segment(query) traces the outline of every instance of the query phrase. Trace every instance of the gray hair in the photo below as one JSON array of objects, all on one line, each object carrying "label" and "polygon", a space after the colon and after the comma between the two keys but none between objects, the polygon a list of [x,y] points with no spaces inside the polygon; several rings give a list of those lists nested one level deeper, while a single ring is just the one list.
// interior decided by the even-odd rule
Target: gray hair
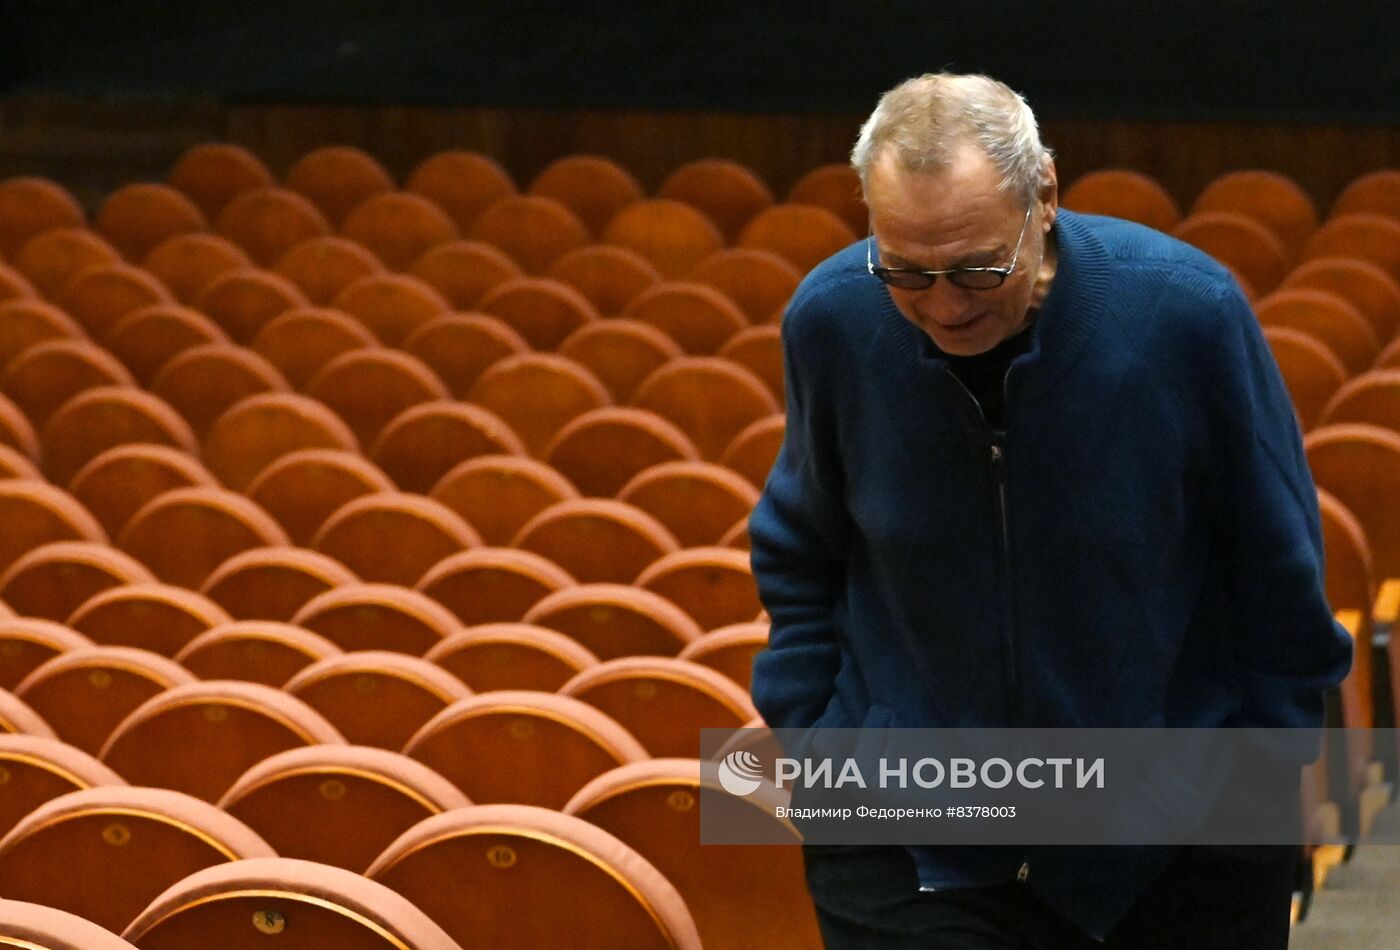
[{"label": "gray hair", "polygon": [[914,171],[946,168],[956,146],[967,141],[976,144],[1002,174],[999,188],[1032,199],[1044,180],[1053,153],[1042,145],[1034,115],[1022,97],[1003,83],[985,76],[938,73],[909,79],[885,93],[861,129],[850,160],[866,189],[873,162],[888,149],[893,151],[902,168]]}]

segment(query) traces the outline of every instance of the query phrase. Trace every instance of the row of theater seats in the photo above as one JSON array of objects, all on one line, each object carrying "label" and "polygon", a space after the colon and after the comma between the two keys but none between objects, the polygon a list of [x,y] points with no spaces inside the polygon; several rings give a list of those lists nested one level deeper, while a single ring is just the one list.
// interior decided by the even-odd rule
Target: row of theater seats
[{"label": "row of theater seats", "polygon": [[[0,799],[0,895],[71,911],[143,946],[238,946],[286,927],[327,946],[812,946],[817,938],[795,848],[698,849],[699,728],[744,726],[757,718],[747,694],[749,667],[767,632],[747,565],[745,520],[782,438],[782,375],[775,320],[806,265],[853,237],[828,211],[780,204],[753,229],[718,205],[695,209],[725,176],[747,188],[752,175],[728,163],[694,163],[614,227],[600,217],[596,174],[619,170],[587,156],[558,162],[524,195],[482,158],[455,152],[424,163],[403,192],[358,184],[381,177],[363,153],[329,148],[305,157],[278,188],[241,149],[194,148],[163,185],[131,185],[112,195],[87,224],[56,184],[29,179],[0,182],[0,470],[0,520],[0,603],[0,719],[8,733],[0,767],[24,793]],[[811,251],[811,221],[830,227],[824,247]],[[774,201],[749,187],[754,215]]]},{"label": "row of theater seats", "polygon": [[[0,840],[0,875],[7,899],[0,901],[0,932],[27,947],[80,950],[135,946],[156,950],[191,947],[237,950],[285,932],[299,947],[350,950],[393,947],[432,950],[475,947],[681,948],[819,945],[805,904],[797,848],[759,845],[701,849],[699,796],[719,792],[697,759],[651,759],[608,768],[556,809],[520,804],[475,804],[436,770],[398,753],[337,743],[325,735],[270,756],[244,773],[217,804],[180,791],[129,785],[108,766],[58,741],[34,735],[0,735],[0,769],[15,790],[4,798],[6,817],[20,801],[33,805]],[[792,834],[757,806],[742,806],[779,838]],[[227,688],[224,705],[200,709],[240,711]],[[503,736],[495,752],[513,756],[513,743]],[[275,698],[244,697],[275,709]],[[757,890],[763,902],[741,899]]]}]

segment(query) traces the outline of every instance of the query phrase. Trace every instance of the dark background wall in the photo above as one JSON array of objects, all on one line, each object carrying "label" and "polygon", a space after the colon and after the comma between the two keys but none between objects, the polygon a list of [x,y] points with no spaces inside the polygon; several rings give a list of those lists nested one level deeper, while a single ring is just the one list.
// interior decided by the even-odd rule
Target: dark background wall
[{"label": "dark background wall", "polygon": [[905,76],[945,66],[989,72],[1024,90],[1045,117],[1220,118],[1393,121],[1400,113],[1400,14],[1393,0],[907,0],[598,3],[558,0],[385,2],[381,0],[107,0],[3,0],[3,77],[10,90],[207,94],[230,101],[305,100],[470,106],[806,112],[862,110],[874,95]]},{"label": "dark background wall", "polygon": [[904,0],[642,3],[325,0],[107,0],[0,0],[0,174],[46,173],[93,197],[117,181],[162,175],[182,148],[210,137],[241,142],[256,149],[278,172],[314,145],[341,141],[368,149],[400,176],[437,148],[472,147],[497,157],[524,183],[558,154],[590,150],[624,160],[649,187],[684,160],[715,154],[747,162],[780,191],[815,164],[843,160],[859,123],[882,90],[909,75],[940,68],[988,72],[1023,92],[1037,111],[1066,181],[1097,166],[1128,165],[1155,174],[1184,203],[1212,176],[1231,167],[1271,167],[1294,176],[1325,203],[1355,174],[1400,161],[1400,10],[1393,0],[1014,0]]}]

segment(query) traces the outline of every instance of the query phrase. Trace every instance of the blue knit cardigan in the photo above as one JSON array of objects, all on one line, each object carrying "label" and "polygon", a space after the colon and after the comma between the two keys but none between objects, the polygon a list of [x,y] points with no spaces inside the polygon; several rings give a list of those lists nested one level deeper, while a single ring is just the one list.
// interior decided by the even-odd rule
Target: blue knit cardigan
[{"label": "blue knit cardigan", "polygon": [[[863,241],[827,260],[802,281],[782,321],[788,398],[786,440],[750,522],[754,574],[773,625],[769,645],[754,661],[753,699],[770,727],[951,726],[1123,727],[1320,726],[1324,691],[1345,677],[1352,645],[1325,602],[1317,502],[1288,394],[1247,301],[1224,269],[1195,248],[1131,223],[1061,210],[1054,226],[1059,265],[1026,353],[1014,359],[1006,378],[1007,428],[994,432],[926,335],[897,312],[884,286],[866,272]],[[1035,856],[1030,884],[1089,931],[1102,936],[1165,863],[1164,849],[1060,848]],[[1028,855],[999,849],[914,848],[922,886],[963,886],[1008,878]]]}]

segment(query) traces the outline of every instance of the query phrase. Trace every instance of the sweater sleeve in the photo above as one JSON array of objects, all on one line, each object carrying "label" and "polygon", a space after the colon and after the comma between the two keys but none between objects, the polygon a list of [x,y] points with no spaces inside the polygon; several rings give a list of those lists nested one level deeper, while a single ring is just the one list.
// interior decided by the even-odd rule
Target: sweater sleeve
[{"label": "sweater sleeve", "polygon": [[752,568],[763,604],[772,619],[768,647],[754,659],[752,697],[765,722],[772,728],[806,728],[817,722],[831,700],[842,656],[834,617],[846,583],[845,546],[849,528],[831,399],[831,380],[821,380],[803,352],[801,337],[815,317],[812,298],[799,295],[782,322],[787,407],[784,442],[750,520]]},{"label": "sweater sleeve", "polygon": [[1235,657],[1244,675],[1243,725],[1255,727],[1319,727],[1323,724],[1324,692],[1343,680],[1351,664],[1352,638],[1335,621],[1324,594],[1323,553],[1317,499],[1289,395],[1256,319],[1239,290],[1231,284],[1220,297],[1223,318],[1217,346],[1207,360],[1211,370],[1214,480],[1216,521],[1227,591],[1234,607]]}]

